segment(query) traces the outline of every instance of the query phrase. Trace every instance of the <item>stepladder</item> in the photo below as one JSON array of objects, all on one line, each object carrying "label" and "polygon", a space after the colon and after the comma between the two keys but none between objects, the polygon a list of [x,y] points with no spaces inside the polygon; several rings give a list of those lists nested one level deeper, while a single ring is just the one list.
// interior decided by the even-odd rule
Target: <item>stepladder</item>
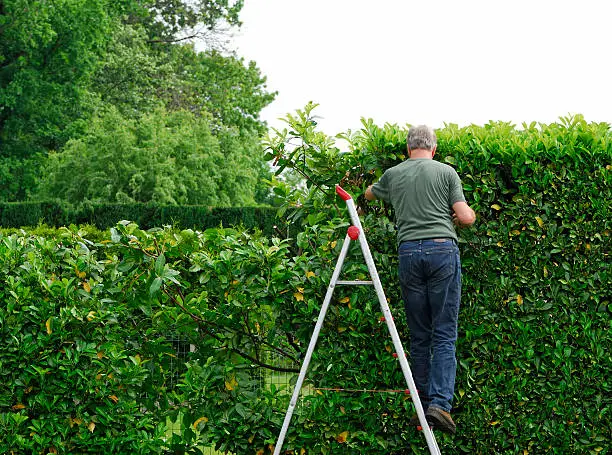
[{"label": "stepladder", "polygon": [[[351,223],[348,229],[322,305],[306,352],[299,373],[280,432],[274,448],[274,455],[280,455],[294,411],[296,407],[312,356],[316,346],[336,285],[370,285],[374,287],[376,292],[383,318],[386,323],[411,398],[430,454],[435,455],[441,454],[434,434],[426,419],[425,413],[405,353],[404,349],[387,300],[354,202],[350,194],[337,185],[336,192],[346,203]],[[342,268],[352,242],[358,243],[367,266],[370,280],[340,280]]]}]

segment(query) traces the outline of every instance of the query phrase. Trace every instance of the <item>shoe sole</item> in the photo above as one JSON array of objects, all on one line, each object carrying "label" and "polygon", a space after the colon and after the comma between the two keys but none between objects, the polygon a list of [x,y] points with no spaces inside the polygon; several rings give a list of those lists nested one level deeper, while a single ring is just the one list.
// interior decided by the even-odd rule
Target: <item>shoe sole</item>
[{"label": "shoe sole", "polygon": [[443,416],[438,414],[434,412],[426,414],[426,419],[434,428],[439,430],[445,433],[452,434],[456,434],[456,427],[448,422]]}]

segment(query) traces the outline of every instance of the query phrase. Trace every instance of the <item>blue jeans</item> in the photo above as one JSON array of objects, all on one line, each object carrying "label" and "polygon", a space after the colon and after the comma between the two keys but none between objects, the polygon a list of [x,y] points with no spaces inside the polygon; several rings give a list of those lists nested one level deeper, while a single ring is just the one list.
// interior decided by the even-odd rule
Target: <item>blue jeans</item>
[{"label": "blue jeans", "polygon": [[455,345],[457,338],[457,330],[461,288],[461,267],[458,247],[453,239],[433,239],[401,242],[399,249],[399,277],[410,334],[410,352],[413,377],[424,407],[432,405],[450,412],[453,397],[457,363],[455,355]]}]

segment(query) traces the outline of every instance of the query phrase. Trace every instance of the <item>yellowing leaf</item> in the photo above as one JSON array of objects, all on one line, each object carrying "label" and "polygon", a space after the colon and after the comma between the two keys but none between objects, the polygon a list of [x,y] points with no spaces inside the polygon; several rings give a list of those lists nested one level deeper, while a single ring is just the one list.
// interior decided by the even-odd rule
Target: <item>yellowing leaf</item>
[{"label": "yellowing leaf", "polygon": [[98,359],[102,359],[104,356],[104,351],[99,351],[97,354]]},{"label": "yellowing leaf", "polygon": [[337,243],[337,241],[332,241],[330,245],[332,249],[336,247]]},{"label": "yellowing leaf", "polygon": [[46,321],[45,326],[46,324],[46,330],[48,334],[50,334],[52,333],[51,322],[51,318],[50,318]]},{"label": "yellowing leaf", "polygon": [[341,303],[348,303],[350,299],[349,297],[345,297],[341,299],[338,301]]},{"label": "yellowing leaf", "polygon": [[232,391],[233,390],[237,387],[238,383],[235,378],[236,377],[232,377],[229,381],[225,381],[225,386],[228,391]]},{"label": "yellowing leaf", "polygon": [[196,429],[200,423],[206,423],[210,420],[206,417],[199,417],[193,424],[193,428]]},{"label": "yellowing leaf", "polygon": [[348,440],[347,439],[349,432],[347,431],[343,431],[345,432],[342,432],[336,436],[336,441],[339,443],[344,443]]},{"label": "yellowing leaf", "polygon": [[548,277],[549,273],[547,267],[546,269],[545,265],[543,269],[544,277]]},{"label": "yellowing leaf", "polygon": [[115,395],[110,395],[109,398],[112,401],[116,404],[119,400],[117,396]]},{"label": "yellowing leaf", "polygon": [[264,453],[264,449],[261,449],[257,450],[257,451],[255,455],[264,455],[265,451]]},{"label": "yellowing leaf", "polygon": [[492,426],[494,426],[499,424],[501,422],[497,421],[494,421],[489,424]]},{"label": "yellowing leaf", "polygon": [[492,206],[491,204],[491,208],[493,208],[493,209],[498,211],[501,210],[501,206],[497,204],[493,204]]},{"label": "yellowing leaf", "polygon": [[87,428],[88,428],[88,429],[92,434],[94,431],[96,426],[94,422],[90,422]]},{"label": "yellowing leaf", "polygon": [[300,451],[300,455],[304,455],[306,452],[307,451],[303,448],[301,448]]},{"label": "yellowing leaf", "polygon": [[306,278],[309,278],[314,277],[317,275],[313,272],[311,271],[307,271],[309,272],[306,272]]},{"label": "yellowing leaf", "polygon": [[75,425],[80,425],[83,423],[82,419],[78,418],[69,418],[69,423],[71,428]]},{"label": "yellowing leaf", "polygon": [[535,218],[537,222],[541,229],[542,228],[544,227],[544,222],[541,217],[537,216]]},{"label": "yellowing leaf", "polygon": [[87,321],[93,321],[91,320],[95,319],[95,315],[96,313],[94,311],[90,311],[87,316]]},{"label": "yellowing leaf", "polygon": [[302,287],[298,288],[297,287],[297,292],[294,293],[294,298],[298,301],[304,301],[304,297],[303,292],[304,294],[304,288]]},{"label": "yellowing leaf", "polygon": [[86,274],[85,272],[82,272],[77,269],[75,269],[77,277],[81,279],[85,278]]},{"label": "yellowing leaf", "polygon": [[13,410],[16,411],[23,409],[27,408],[26,407],[24,404],[20,403],[17,404],[13,406],[12,407]]},{"label": "yellowing leaf", "polygon": [[84,281],[82,285],[84,290],[89,293],[90,291],[91,293],[91,287],[88,281]]},{"label": "yellowing leaf", "polygon": [[523,301],[523,299],[521,295],[519,295],[521,294],[517,295],[517,303],[518,305],[522,305]]}]

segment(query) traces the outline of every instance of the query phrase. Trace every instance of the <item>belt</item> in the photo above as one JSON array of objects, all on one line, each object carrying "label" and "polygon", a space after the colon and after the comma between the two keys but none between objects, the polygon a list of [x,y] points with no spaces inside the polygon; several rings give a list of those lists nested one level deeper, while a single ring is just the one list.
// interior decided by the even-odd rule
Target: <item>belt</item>
[{"label": "belt", "polygon": [[429,239],[411,240],[406,240],[400,243],[413,242],[417,242],[432,241],[436,243],[443,243],[449,241],[451,241],[456,244],[457,243],[455,239],[453,238],[427,238]]}]

